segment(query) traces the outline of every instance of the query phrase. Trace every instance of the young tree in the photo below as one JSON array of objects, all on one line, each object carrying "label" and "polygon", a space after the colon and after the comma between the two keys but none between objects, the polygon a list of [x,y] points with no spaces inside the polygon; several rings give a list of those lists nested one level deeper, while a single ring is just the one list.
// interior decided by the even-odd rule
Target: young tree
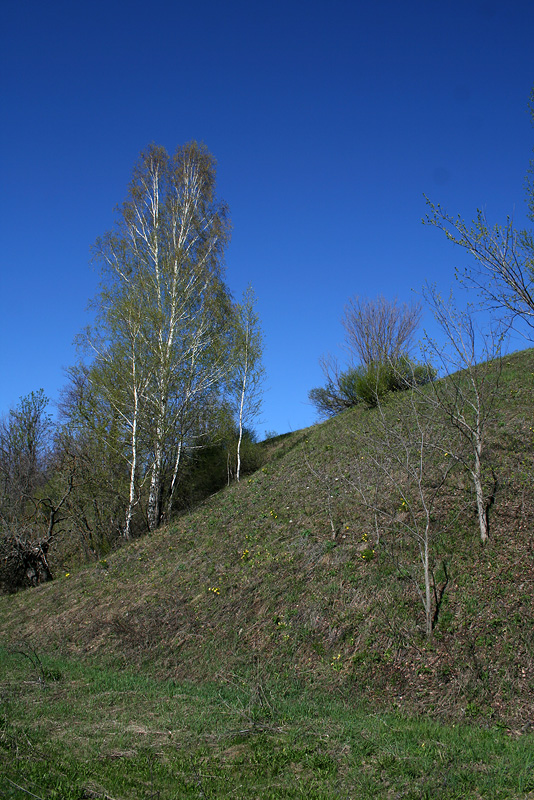
[{"label": "young tree", "polygon": [[[468,224],[462,218],[449,215],[439,204],[434,204],[426,197],[427,206],[431,209],[422,222],[441,229],[450,241],[466,250],[472,258],[472,265],[460,274],[464,282],[478,291],[484,303],[491,309],[503,313],[508,324],[512,324],[518,319],[534,329],[534,236],[531,230],[516,230],[512,219],[508,218],[505,225],[490,225],[483,210],[478,209],[475,220]],[[531,159],[525,184],[529,219],[534,220],[534,159]],[[534,87],[530,99],[530,112],[534,125]]]},{"label": "young tree", "polygon": [[[222,258],[230,230],[226,206],[215,198],[215,162],[204,146],[192,142],[177,149],[171,158],[163,148],[152,145],[142,154],[133,174],[127,199],[120,209],[115,228],[96,242],[94,255],[103,268],[104,288],[96,303],[104,312],[106,324],[88,335],[96,342],[104,341],[106,346],[97,348],[111,358],[113,371],[129,384],[127,411],[117,409],[131,440],[129,509],[140,491],[135,486],[139,424],[150,440],[149,452],[143,454],[144,464],[149,466],[150,475],[147,506],[148,526],[152,531],[161,521],[166,475],[172,474],[171,502],[181,454],[180,445],[170,468],[168,443],[183,430],[182,423],[192,398],[213,391],[224,375],[229,355],[228,312],[230,305],[229,295],[222,279]],[[128,323],[123,341],[128,342],[128,357],[114,353],[116,302],[128,310],[123,317]]]},{"label": "young tree", "polygon": [[427,200],[430,211],[425,220],[426,224],[430,224],[442,230],[450,241],[466,250],[473,258],[473,266],[458,274],[462,281],[477,290],[486,306],[492,311],[504,312],[505,319],[513,324],[517,318],[534,328],[534,240],[532,232],[527,230],[517,231],[511,219],[503,226],[490,226],[483,211],[478,209],[476,219],[469,225],[459,217],[453,218],[439,205],[435,205]]},{"label": "young tree", "polygon": [[361,503],[373,515],[376,534],[376,548],[381,547],[405,573],[410,575],[424,608],[426,637],[430,637],[436,622],[443,589],[438,587],[434,575],[434,545],[436,538],[446,527],[446,520],[440,511],[443,498],[450,489],[449,476],[457,465],[454,459],[448,457],[447,447],[452,449],[455,432],[438,424],[417,391],[413,389],[405,393],[395,404],[385,405],[381,400],[367,420],[366,436],[358,432],[358,441],[365,443],[355,455],[355,466],[352,482]]},{"label": "young tree", "polygon": [[485,333],[476,329],[472,308],[462,311],[457,309],[451,296],[447,302],[440,296],[435,286],[426,285],[424,297],[432,310],[445,340],[439,343],[427,336],[427,351],[433,361],[441,366],[442,378],[432,384],[432,391],[424,396],[432,408],[460,433],[462,445],[454,452],[449,445],[449,455],[461,463],[471,477],[475,495],[481,542],[485,544],[489,536],[489,508],[495,489],[495,476],[490,466],[493,479],[491,489],[486,486],[484,463],[488,433],[494,420],[495,404],[498,395],[502,361],[501,355],[504,333],[504,329],[491,329]]},{"label": "young tree", "polygon": [[263,345],[263,338],[258,316],[255,311],[256,299],[253,289],[250,285],[244,293],[242,302],[235,305],[234,316],[233,372],[230,384],[230,397],[236,413],[238,433],[236,452],[236,479],[239,483],[241,470],[241,449],[244,427],[259,415],[262,401],[262,389],[265,373],[262,363]]}]

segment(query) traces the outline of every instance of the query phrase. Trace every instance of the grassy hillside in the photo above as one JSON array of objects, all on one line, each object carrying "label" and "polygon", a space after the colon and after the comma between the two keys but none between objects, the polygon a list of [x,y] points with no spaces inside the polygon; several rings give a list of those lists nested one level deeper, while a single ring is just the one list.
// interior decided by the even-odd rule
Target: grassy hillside
[{"label": "grassy hillside", "polygon": [[[122,548],[97,564],[74,572],[66,565],[53,583],[0,599],[3,701],[10,698],[0,742],[11,754],[20,743],[28,709],[37,703],[50,719],[49,736],[64,738],[67,718],[56,719],[52,698],[78,709],[100,708],[102,728],[129,713],[134,702],[148,729],[147,716],[162,729],[160,737],[145,734],[153,774],[160,768],[175,724],[158,716],[163,697],[178,697],[183,719],[190,719],[192,703],[199,713],[195,733],[184,722],[182,746],[195,739],[188,760],[189,789],[161,789],[163,797],[298,797],[297,786],[310,797],[386,796],[391,786],[403,797],[523,797],[534,785],[529,766],[518,756],[518,770],[503,789],[486,768],[467,769],[465,781],[451,772],[458,743],[450,725],[471,724],[494,732],[491,746],[494,769],[511,732],[525,742],[534,719],[533,422],[534,350],[506,358],[486,455],[497,479],[490,512],[490,540],[484,548],[479,542],[474,501],[467,478],[459,476],[449,485],[436,515],[431,557],[437,590],[443,593],[432,638],[425,638],[423,609],[412,574],[417,574],[417,547],[409,543],[394,553],[386,537],[377,545],[373,516],[355,489],[356,459],[364,457],[376,411],[356,408],[320,425],[267,441],[265,466],[156,533]],[[423,735],[442,742],[441,767],[429,784],[429,763],[436,764],[436,744],[430,762],[421,761],[421,728],[406,728],[401,749],[361,730],[376,713],[402,739],[399,725],[440,725]],[[243,731],[230,757],[221,755],[222,728],[210,718],[210,732],[200,732],[204,705],[213,706],[215,696],[230,731]],[[205,764],[223,771],[233,764],[231,784],[208,784],[202,777]],[[239,761],[260,765],[250,786],[236,790]],[[121,797],[151,797],[146,764],[141,771],[145,794],[125,785],[117,790]],[[123,749],[131,763],[140,757],[140,734],[129,733]],[[360,793],[350,794],[363,760],[371,765]],[[279,772],[293,793],[266,789]],[[393,421],[406,401],[399,395],[387,407]],[[357,750],[370,736],[377,746],[366,754]],[[53,687],[45,697],[36,683],[22,691],[25,680]],[[106,675],[107,688],[94,687],[96,674]],[[103,789],[88,788],[84,796],[107,796]],[[110,676],[123,676],[126,686],[118,690]],[[217,740],[216,768],[209,736]],[[62,676],[58,681],[45,680],[45,671]],[[114,698],[109,708],[100,693]],[[467,761],[478,764],[474,749]]]}]

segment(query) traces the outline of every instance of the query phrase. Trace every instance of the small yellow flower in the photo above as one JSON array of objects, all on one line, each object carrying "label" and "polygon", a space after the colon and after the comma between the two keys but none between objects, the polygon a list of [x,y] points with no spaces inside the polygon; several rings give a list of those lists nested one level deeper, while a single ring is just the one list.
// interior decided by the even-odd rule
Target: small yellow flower
[{"label": "small yellow flower", "polygon": [[70,575],[70,574],[68,571],[66,574],[65,572],[65,577],[69,577]]}]

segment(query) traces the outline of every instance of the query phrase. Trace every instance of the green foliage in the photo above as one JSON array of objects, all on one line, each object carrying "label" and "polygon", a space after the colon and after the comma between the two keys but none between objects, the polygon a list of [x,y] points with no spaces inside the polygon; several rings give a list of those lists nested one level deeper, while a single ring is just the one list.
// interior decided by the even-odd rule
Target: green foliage
[{"label": "green foliage", "polygon": [[[225,487],[230,483],[234,475],[235,465],[235,452],[239,431],[232,428],[219,440],[204,444],[198,451],[187,454],[183,463],[180,483],[175,494],[173,510],[178,513],[188,510]],[[261,467],[265,457],[264,450],[256,440],[255,432],[244,427],[241,445],[241,473],[245,476],[252,473]]]},{"label": "green foliage", "polygon": [[311,389],[308,394],[308,398],[315,407],[321,417],[333,416],[355,405],[359,402],[358,398],[351,394],[347,396],[336,388],[332,383],[328,383],[325,387],[319,387]]},{"label": "green foliage", "polygon": [[[135,166],[126,201],[119,207],[115,227],[97,240],[93,253],[102,270],[103,285],[95,301],[95,326],[80,338],[92,360],[87,379],[97,402],[108,406],[116,419],[118,438],[115,449],[128,480],[123,515],[123,535],[126,540],[132,537],[132,521],[142,502],[146,509],[145,519],[150,530],[157,528],[164,514],[169,517],[184,452],[196,448],[211,430],[212,408],[218,408],[231,357],[233,312],[229,291],[223,280],[223,256],[230,230],[227,207],[215,198],[215,161],[204,146],[192,141],[170,155],[161,147],[150,145]],[[106,448],[107,437],[98,443]]]},{"label": "green foliage", "polygon": [[437,372],[432,366],[414,361],[407,356],[403,356],[395,361],[384,362],[374,362],[368,365],[348,369],[338,375],[336,381],[329,380],[326,387],[312,389],[309,393],[309,398],[322,416],[332,416],[346,409],[362,404],[368,408],[376,407],[379,400],[391,392],[402,391],[415,386],[423,386],[435,379]]}]

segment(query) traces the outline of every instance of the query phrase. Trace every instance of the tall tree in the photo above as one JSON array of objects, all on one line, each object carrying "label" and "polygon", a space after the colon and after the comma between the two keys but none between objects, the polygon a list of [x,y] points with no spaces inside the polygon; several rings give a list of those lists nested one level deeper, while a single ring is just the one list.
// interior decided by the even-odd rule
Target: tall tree
[{"label": "tall tree", "polygon": [[[172,457],[168,446],[175,435],[182,436],[184,418],[194,398],[213,390],[223,378],[229,356],[229,295],[222,278],[222,259],[230,231],[227,209],[215,196],[215,161],[203,145],[192,142],[177,149],[172,157],[163,148],[152,144],[142,155],[134,170],[126,201],[119,210],[116,226],[95,243],[95,256],[103,270],[103,289],[96,302],[101,311],[100,328],[89,332],[86,337],[95,348],[102,363],[107,363],[129,386],[129,392],[123,392],[119,413],[131,443],[129,509],[134,504],[138,490],[135,486],[139,444],[144,437],[148,443],[142,461],[150,472],[147,511],[149,529],[154,529],[161,520],[166,476],[171,473],[171,500],[179,464],[182,440]],[[128,347],[116,349],[117,310],[121,308],[122,341]]]}]

